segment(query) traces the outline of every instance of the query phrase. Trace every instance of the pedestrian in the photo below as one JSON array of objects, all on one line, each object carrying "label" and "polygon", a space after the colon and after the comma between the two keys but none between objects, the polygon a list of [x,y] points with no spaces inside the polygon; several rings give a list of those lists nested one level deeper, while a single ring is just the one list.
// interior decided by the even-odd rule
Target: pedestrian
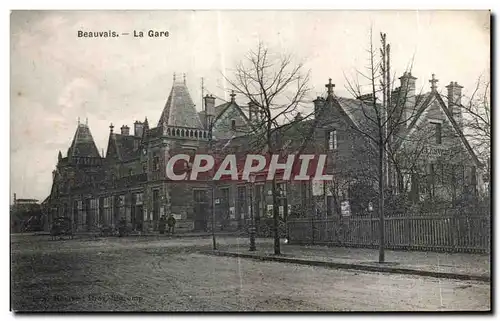
[{"label": "pedestrian", "polygon": [[173,216],[172,213],[168,218],[167,222],[169,229],[169,233],[172,234],[174,233],[175,223],[176,225],[176,220]]},{"label": "pedestrian", "polygon": [[160,234],[164,234],[165,232],[165,217],[163,216],[162,215],[159,221],[159,230]]}]

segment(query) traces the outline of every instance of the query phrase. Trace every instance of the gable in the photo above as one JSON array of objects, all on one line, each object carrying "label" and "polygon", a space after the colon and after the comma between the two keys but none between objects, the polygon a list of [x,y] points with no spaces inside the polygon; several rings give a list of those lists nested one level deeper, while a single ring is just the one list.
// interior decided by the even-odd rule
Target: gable
[{"label": "gable", "polygon": [[110,134],[110,136],[108,142],[108,146],[106,155],[106,159],[115,159],[119,160],[120,158],[120,156],[117,148],[115,139],[114,138],[114,134]]},{"label": "gable", "polygon": [[[437,93],[430,93],[428,98],[424,103],[417,113],[416,117],[411,123],[406,134],[402,138],[401,143],[403,144],[407,141],[416,141],[417,135],[430,135],[431,133],[433,124],[441,124],[443,141],[442,144],[438,145],[441,150],[454,148],[455,155],[451,154],[450,158],[461,156],[462,159],[468,158],[469,161],[475,163],[476,166],[481,167],[482,165],[475,154],[469,143],[464,135],[462,130],[451,114],[441,96]],[[433,145],[432,136],[429,141],[429,145]],[[460,150],[463,155],[457,155]]]},{"label": "gable", "polygon": [[[230,102],[226,104],[222,105],[216,107],[216,111],[218,108],[220,111],[215,121],[213,126],[213,130],[214,136],[218,139],[222,139],[229,138],[235,136],[235,137],[249,134],[251,131],[251,127],[248,119],[239,106],[235,103]],[[235,130],[233,130],[232,126],[233,120],[235,124]]]}]

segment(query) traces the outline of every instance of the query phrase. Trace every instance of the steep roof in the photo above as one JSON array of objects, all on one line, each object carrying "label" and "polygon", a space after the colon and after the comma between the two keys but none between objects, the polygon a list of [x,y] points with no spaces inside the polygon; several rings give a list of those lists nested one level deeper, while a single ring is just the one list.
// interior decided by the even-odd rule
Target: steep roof
[{"label": "steep roof", "polygon": [[87,124],[81,124],[79,123],[76,131],[71,145],[68,151],[68,157],[101,157],[99,153],[91,133],[89,128]]},{"label": "steep roof", "polygon": [[203,127],[190,95],[187,87],[184,82],[174,82],[172,88],[162,113],[158,123],[158,127],[162,127],[164,123],[173,126],[179,126],[202,129]]},{"label": "steep roof", "polygon": [[[436,92],[429,92],[420,95],[416,95],[415,115],[411,116],[413,118],[408,127],[403,134],[402,138],[409,134],[427,109],[431,106],[431,102],[435,99],[437,100],[440,106],[455,130],[464,146],[478,167],[482,165],[465,136],[459,125],[453,117],[446,105],[440,94]],[[376,119],[375,109],[372,107],[373,103],[359,99],[352,99],[336,96],[333,101],[337,103],[340,109],[357,128],[371,128],[375,131],[375,122],[371,121]],[[400,140],[402,143],[403,139]]]},{"label": "steep roof", "polygon": [[114,157],[122,161],[128,161],[140,157],[140,149],[138,148],[141,142],[142,137],[135,136],[131,135],[126,135],[111,133],[108,149],[107,157]]},{"label": "steep roof", "polygon": [[246,122],[249,123],[249,120],[245,113],[242,110],[238,104],[234,101],[230,101],[225,103],[224,103],[215,107],[216,118],[215,122],[216,121],[231,107],[235,108]]}]

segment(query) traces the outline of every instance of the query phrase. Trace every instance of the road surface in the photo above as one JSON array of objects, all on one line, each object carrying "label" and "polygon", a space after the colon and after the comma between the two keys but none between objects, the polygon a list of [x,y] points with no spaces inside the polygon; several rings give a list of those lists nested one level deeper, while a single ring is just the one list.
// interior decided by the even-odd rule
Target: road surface
[{"label": "road surface", "polygon": [[87,239],[52,241],[46,236],[12,235],[11,240],[11,266],[12,306],[14,311],[417,311],[490,310],[490,283],[463,281],[412,276],[339,270],[273,262],[262,262],[244,259],[208,256],[196,252],[201,249],[210,247],[211,238],[160,239],[143,237]]}]

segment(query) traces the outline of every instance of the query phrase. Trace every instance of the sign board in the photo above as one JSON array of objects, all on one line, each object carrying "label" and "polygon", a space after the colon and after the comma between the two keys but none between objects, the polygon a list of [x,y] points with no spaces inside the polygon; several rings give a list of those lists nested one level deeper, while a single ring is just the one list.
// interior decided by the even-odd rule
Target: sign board
[{"label": "sign board", "polygon": [[178,214],[172,214],[173,217],[177,220],[181,220],[182,219],[182,215]]},{"label": "sign board", "polygon": [[279,215],[282,217],[284,217],[284,206],[279,206]]},{"label": "sign board", "polygon": [[162,207],[164,206],[160,207],[160,216],[161,218],[164,214],[164,207]]},{"label": "sign board", "polygon": [[429,159],[434,160],[442,158],[449,158],[453,156],[452,152],[449,148],[431,146],[426,146],[423,150],[422,152],[422,156],[424,156]]},{"label": "sign board", "polygon": [[341,212],[342,216],[350,216],[351,214],[350,210],[350,206],[349,201],[342,201],[341,204]]},{"label": "sign board", "polygon": [[230,215],[230,219],[235,219],[235,209],[234,207],[230,207],[229,210]]}]

